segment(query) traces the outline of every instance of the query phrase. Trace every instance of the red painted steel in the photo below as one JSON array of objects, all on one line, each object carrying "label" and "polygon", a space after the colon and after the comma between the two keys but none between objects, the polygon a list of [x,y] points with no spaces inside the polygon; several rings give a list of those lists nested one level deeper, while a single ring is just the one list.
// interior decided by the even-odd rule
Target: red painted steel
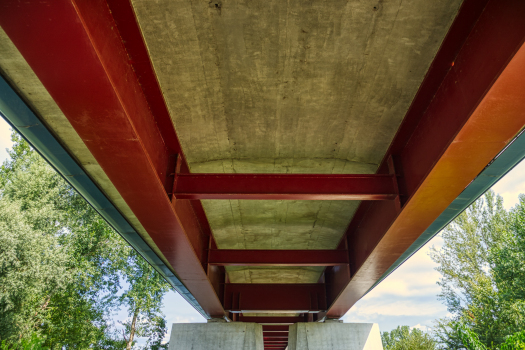
[{"label": "red painted steel", "polygon": [[[107,4],[110,10],[126,51],[129,57],[129,63],[133,68],[152,113],[159,130],[170,155],[179,154],[183,153],[159,85],[144,41],[131,4],[130,0],[107,0]],[[211,230],[200,201],[190,201],[191,205],[199,221],[200,226],[202,230],[207,236],[211,236]],[[181,173],[189,173],[189,168],[187,163],[183,156]],[[219,276],[214,276],[215,271],[210,271],[209,276],[213,279],[221,278],[220,273]],[[168,192],[172,191],[170,180],[165,187]]]},{"label": "red painted steel", "polygon": [[[158,82],[139,26],[132,6],[130,0],[107,0],[107,5],[110,10],[116,26],[122,39],[123,44],[129,57],[129,63],[133,68],[145,97],[159,127],[160,132],[165,143],[171,154],[181,154],[182,150],[177,136],[174,129],[160,86]],[[187,172],[187,165],[184,161],[183,172]]]},{"label": "red painted steel", "polygon": [[222,266],[331,266],[348,264],[348,252],[345,250],[227,250],[210,250],[208,264]]},{"label": "red painted steel", "polygon": [[394,200],[398,194],[395,188],[393,176],[388,174],[374,175],[304,174],[179,174],[174,194],[177,198],[186,199],[237,199],[296,200]]},{"label": "red painted steel", "polygon": [[289,331],[289,326],[283,326],[267,325],[263,325],[263,332],[278,332],[282,333],[284,332],[288,333]]},{"label": "red painted steel", "polygon": [[251,322],[258,323],[263,325],[263,327],[270,325],[290,325],[299,322],[305,322],[307,321],[306,317],[302,316],[290,317],[281,317],[271,316],[267,317],[255,316],[247,316],[239,315],[239,322]]},{"label": "red painted steel", "polygon": [[[403,187],[409,198],[400,212],[391,201],[375,202],[366,204],[359,210],[349,228],[347,239],[350,252],[352,276],[348,284],[341,290],[333,290],[329,296],[330,300],[335,299],[327,313],[327,317],[340,317],[365,293],[464,189],[525,125],[525,79],[525,50],[522,46],[525,39],[525,2],[517,0],[489,1],[460,50],[449,63],[450,67],[431,100],[426,101],[427,107],[416,124],[411,126],[413,132],[408,136],[402,131],[396,136],[397,157],[403,170]],[[452,30],[443,45],[447,46],[449,41],[457,41]],[[415,104],[424,103],[416,97]],[[382,169],[388,171],[386,164]],[[397,139],[404,138],[404,142]]]},{"label": "red painted steel", "polygon": [[327,309],[325,288],[324,284],[248,284],[226,283],[224,290],[224,309],[232,313],[269,312],[288,312],[292,313],[315,312],[323,311]]},{"label": "red painted steel", "polygon": [[2,1],[0,15],[0,24],[17,47],[63,112],[131,209],[186,286],[209,315],[222,316],[224,311],[202,265],[205,261],[208,237],[203,232],[189,201],[177,200],[172,205],[165,191],[173,167],[173,161],[129,60],[107,4],[103,0],[83,1],[58,0],[50,2],[32,2]]},{"label": "red painted steel", "polygon": [[280,331],[274,332],[264,331],[264,328],[263,331],[263,337],[267,338],[271,338],[275,337],[280,338],[285,337],[287,338],[288,331],[284,332],[278,332]]}]

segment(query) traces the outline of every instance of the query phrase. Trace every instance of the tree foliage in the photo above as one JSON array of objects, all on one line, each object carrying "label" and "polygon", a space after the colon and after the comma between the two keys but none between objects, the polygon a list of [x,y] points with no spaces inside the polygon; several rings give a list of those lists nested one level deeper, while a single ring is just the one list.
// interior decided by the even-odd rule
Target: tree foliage
[{"label": "tree foliage", "polygon": [[525,350],[525,330],[516,333],[506,338],[506,339],[505,343],[501,345],[501,350]]},{"label": "tree foliage", "polygon": [[[440,299],[444,302],[452,316],[438,321],[435,329],[438,340],[446,349],[482,349],[483,347],[493,349],[499,348],[509,336],[525,328],[525,275],[523,265],[525,254],[525,197],[521,197],[518,205],[508,212],[503,208],[502,198],[489,191],[455,219],[442,233],[444,243],[441,249],[432,249],[431,258],[440,265],[437,269],[443,276],[438,283],[441,287]],[[474,343],[470,344],[468,339],[474,339]],[[475,345],[477,339],[481,345]]]},{"label": "tree foliage", "polygon": [[168,285],[164,283],[162,277],[145,262],[141,257],[136,254],[130,254],[130,260],[133,263],[127,265],[124,269],[126,280],[131,287],[120,296],[119,301],[123,304],[127,306],[130,318],[127,322],[123,323],[129,336],[126,339],[126,348],[130,350],[135,336],[144,337],[148,338],[147,348],[156,349],[167,349],[167,344],[162,344],[162,339],[167,330],[165,321],[161,312],[162,300],[162,296],[168,291]]},{"label": "tree foliage", "polygon": [[416,328],[411,329],[407,326],[399,326],[390,332],[382,332],[381,337],[384,349],[387,350],[432,350],[436,349],[436,343],[432,336]]},{"label": "tree foliage", "polygon": [[[10,158],[0,169],[0,341],[13,347],[41,339],[43,347],[55,349],[72,348],[124,349],[131,330],[123,335],[117,333],[110,320],[111,312],[122,306],[131,308],[137,305],[143,318],[153,316],[154,324],[139,335],[149,338],[148,343],[161,342],[166,330],[164,317],[160,311],[163,296],[168,289],[168,285],[157,272],[133,251],[111,227],[24,141],[13,133],[14,148],[9,152]],[[123,290],[122,280],[127,282]],[[137,300],[134,305],[130,299]]]}]

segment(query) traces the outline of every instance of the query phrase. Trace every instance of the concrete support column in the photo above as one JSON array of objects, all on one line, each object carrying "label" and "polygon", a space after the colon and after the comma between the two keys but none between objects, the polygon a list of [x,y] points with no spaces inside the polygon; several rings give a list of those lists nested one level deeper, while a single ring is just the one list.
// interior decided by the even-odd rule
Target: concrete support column
[{"label": "concrete support column", "polygon": [[331,322],[321,323],[311,322],[309,323],[298,323],[291,326],[289,330],[289,337],[288,350],[383,350],[378,324],[366,323],[345,323]]},{"label": "concrete support column", "polygon": [[263,350],[263,340],[262,325],[254,323],[232,322],[227,323],[219,322],[212,322],[210,323],[197,323],[173,324],[170,339],[169,350],[220,350]]}]

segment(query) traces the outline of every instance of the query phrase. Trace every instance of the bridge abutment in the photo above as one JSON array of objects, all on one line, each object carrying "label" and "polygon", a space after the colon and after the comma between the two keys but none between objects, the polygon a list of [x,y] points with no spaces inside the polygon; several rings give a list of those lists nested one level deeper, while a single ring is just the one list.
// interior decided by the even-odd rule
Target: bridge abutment
[{"label": "bridge abutment", "polygon": [[173,324],[170,339],[169,350],[210,350],[217,349],[240,350],[263,350],[263,334],[261,325],[255,323],[233,322],[224,323],[220,322],[211,322],[209,323],[189,323]]},{"label": "bridge abutment", "polygon": [[309,323],[297,323],[291,326],[289,330],[288,350],[383,350],[378,324],[366,323],[350,323],[328,322],[323,323],[311,322]]}]

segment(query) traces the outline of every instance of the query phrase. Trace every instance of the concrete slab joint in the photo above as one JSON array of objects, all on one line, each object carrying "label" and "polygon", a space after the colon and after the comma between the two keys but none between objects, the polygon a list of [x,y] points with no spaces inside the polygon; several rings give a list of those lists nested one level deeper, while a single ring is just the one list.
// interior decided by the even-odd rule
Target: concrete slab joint
[{"label": "concrete slab joint", "polygon": [[378,324],[366,323],[346,323],[332,322],[318,323],[314,322],[312,323],[297,323],[291,326],[290,325],[289,336],[288,350],[383,350]]},{"label": "concrete slab joint", "polygon": [[173,324],[170,339],[169,350],[235,350],[264,350],[263,340],[262,325],[254,323],[234,322],[225,323],[221,322],[212,322],[210,323],[197,323]]}]

